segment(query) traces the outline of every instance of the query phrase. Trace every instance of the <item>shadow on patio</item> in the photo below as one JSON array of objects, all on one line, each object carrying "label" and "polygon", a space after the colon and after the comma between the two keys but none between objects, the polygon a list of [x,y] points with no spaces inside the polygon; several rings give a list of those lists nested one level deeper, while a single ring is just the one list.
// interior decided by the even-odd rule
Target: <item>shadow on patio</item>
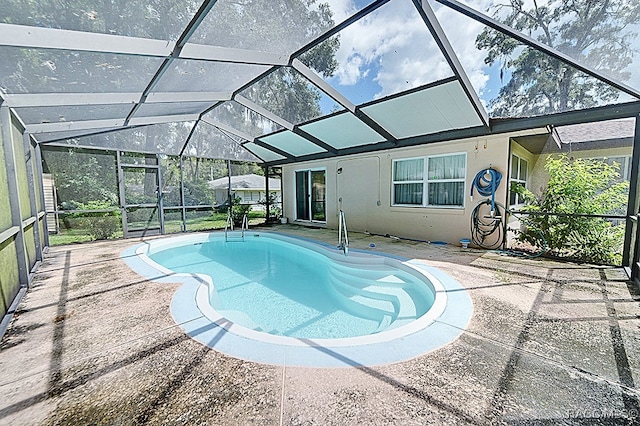
[{"label": "shadow on patio", "polygon": [[[640,352],[640,296],[619,269],[594,267],[544,260],[517,259],[490,252],[397,241],[355,233],[350,242],[354,249],[377,251],[418,259],[451,275],[468,290],[475,306],[472,321],[458,341],[406,362],[380,366],[355,366],[351,368],[310,368],[264,365],[233,358],[195,342],[172,320],[168,305],[178,285],[148,282],[129,270],[118,254],[136,241],[113,241],[55,248],[49,253],[0,348],[0,365],[5,373],[0,384],[0,424],[498,424],[633,424],[640,415],[638,380],[640,361],[634,355]],[[337,241],[335,231],[284,226],[281,231],[330,243]]]}]

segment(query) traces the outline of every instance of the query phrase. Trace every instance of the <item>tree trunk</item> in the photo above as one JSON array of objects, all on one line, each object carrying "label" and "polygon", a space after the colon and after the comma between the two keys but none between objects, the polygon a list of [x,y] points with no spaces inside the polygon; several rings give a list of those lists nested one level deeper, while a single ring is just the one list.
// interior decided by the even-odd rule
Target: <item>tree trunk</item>
[{"label": "tree trunk", "polygon": [[575,72],[566,68],[561,74],[560,69],[565,68],[560,64],[558,74],[560,77],[558,84],[558,99],[557,112],[563,112],[569,110],[569,102],[571,86],[571,82],[574,77]]}]

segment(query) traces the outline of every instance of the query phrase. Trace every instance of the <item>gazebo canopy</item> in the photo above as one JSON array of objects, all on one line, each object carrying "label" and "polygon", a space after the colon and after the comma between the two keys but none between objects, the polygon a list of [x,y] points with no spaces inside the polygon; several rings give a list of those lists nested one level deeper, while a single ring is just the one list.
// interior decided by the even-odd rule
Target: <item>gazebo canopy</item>
[{"label": "gazebo canopy", "polygon": [[[70,145],[93,148],[252,161],[273,165],[308,159],[384,149],[551,124],[566,124],[631,116],[640,112],[640,55],[633,56],[614,73],[606,71],[613,65],[595,59],[600,49],[612,48],[594,42],[587,51],[576,52],[570,44],[540,42],[541,27],[522,33],[489,16],[485,10],[499,11],[498,1],[408,0],[110,0],[76,0],[64,2],[7,0],[0,11],[0,96],[21,120],[26,133],[41,144]],[[587,90],[604,85],[611,94],[592,105],[565,105],[561,114],[532,116],[518,107],[492,102],[503,88],[514,81],[512,64],[488,64],[478,38],[487,27],[498,33],[505,44],[517,44],[516,53],[529,49],[562,65],[559,72],[574,71]],[[637,21],[619,28],[619,43],[631,52],[638,50]],[[562,26],[578,16],[568,11],[556,24]],[[548,0],[549,9],[559,2]]]}]

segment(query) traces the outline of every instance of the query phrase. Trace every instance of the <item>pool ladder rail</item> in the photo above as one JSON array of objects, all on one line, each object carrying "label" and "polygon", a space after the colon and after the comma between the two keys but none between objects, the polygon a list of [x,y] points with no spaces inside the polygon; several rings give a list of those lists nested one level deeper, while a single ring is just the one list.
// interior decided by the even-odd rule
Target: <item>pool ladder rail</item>
[{"label": "pool ladder rail", "polygon": [[348,235],[345,216],[344,212],[341,209],[339,212],[339,240],[337,248],[343,251],[346,257],[348,254],[348,250],[349,244]]},{"label": "pool ladder rail", "polygon": [[230,238],[231,237],[236,237],[231,239],[232,240],[239,240],[244,241],[245,230],[248,230],[248,219],[247,214],[244,214],[242,221],[241,227],[241,231],[240,236],[234,235],[230,235],[228,231],[234,231],[234,224],[233,219],[231,213],[229,213],[226,220],[225,229],[225,241],[230,241]]}]

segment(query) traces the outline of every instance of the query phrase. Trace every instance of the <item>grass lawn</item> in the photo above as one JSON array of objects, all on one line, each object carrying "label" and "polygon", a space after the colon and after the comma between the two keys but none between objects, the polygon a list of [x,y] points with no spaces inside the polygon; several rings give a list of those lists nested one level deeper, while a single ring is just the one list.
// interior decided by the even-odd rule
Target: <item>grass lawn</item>
[{"label": "grass lawn", "polygon": [[[76,227],[68,229],[61,228],[59,234],[49,234],[49,241],[51,246],[57,246],[91,241],[95,240],[87,228]],[[187,231],[191,232],[196,231],[206,231],[220,229],[224,229],[226,224],[227,213],[213,213],[194,218],[190,218],[186,220]],[[165,234],[178,233],[182,231],[182,221],[178,220],[165,221]],[[257,225],[264,223],[264,212],[257,211],[253,211],[248,214],[249,225]],[[113,235],[112,239],[122,238],[123,234],[121,230]],[[136,222],[129,225],[135,226]]]}]

